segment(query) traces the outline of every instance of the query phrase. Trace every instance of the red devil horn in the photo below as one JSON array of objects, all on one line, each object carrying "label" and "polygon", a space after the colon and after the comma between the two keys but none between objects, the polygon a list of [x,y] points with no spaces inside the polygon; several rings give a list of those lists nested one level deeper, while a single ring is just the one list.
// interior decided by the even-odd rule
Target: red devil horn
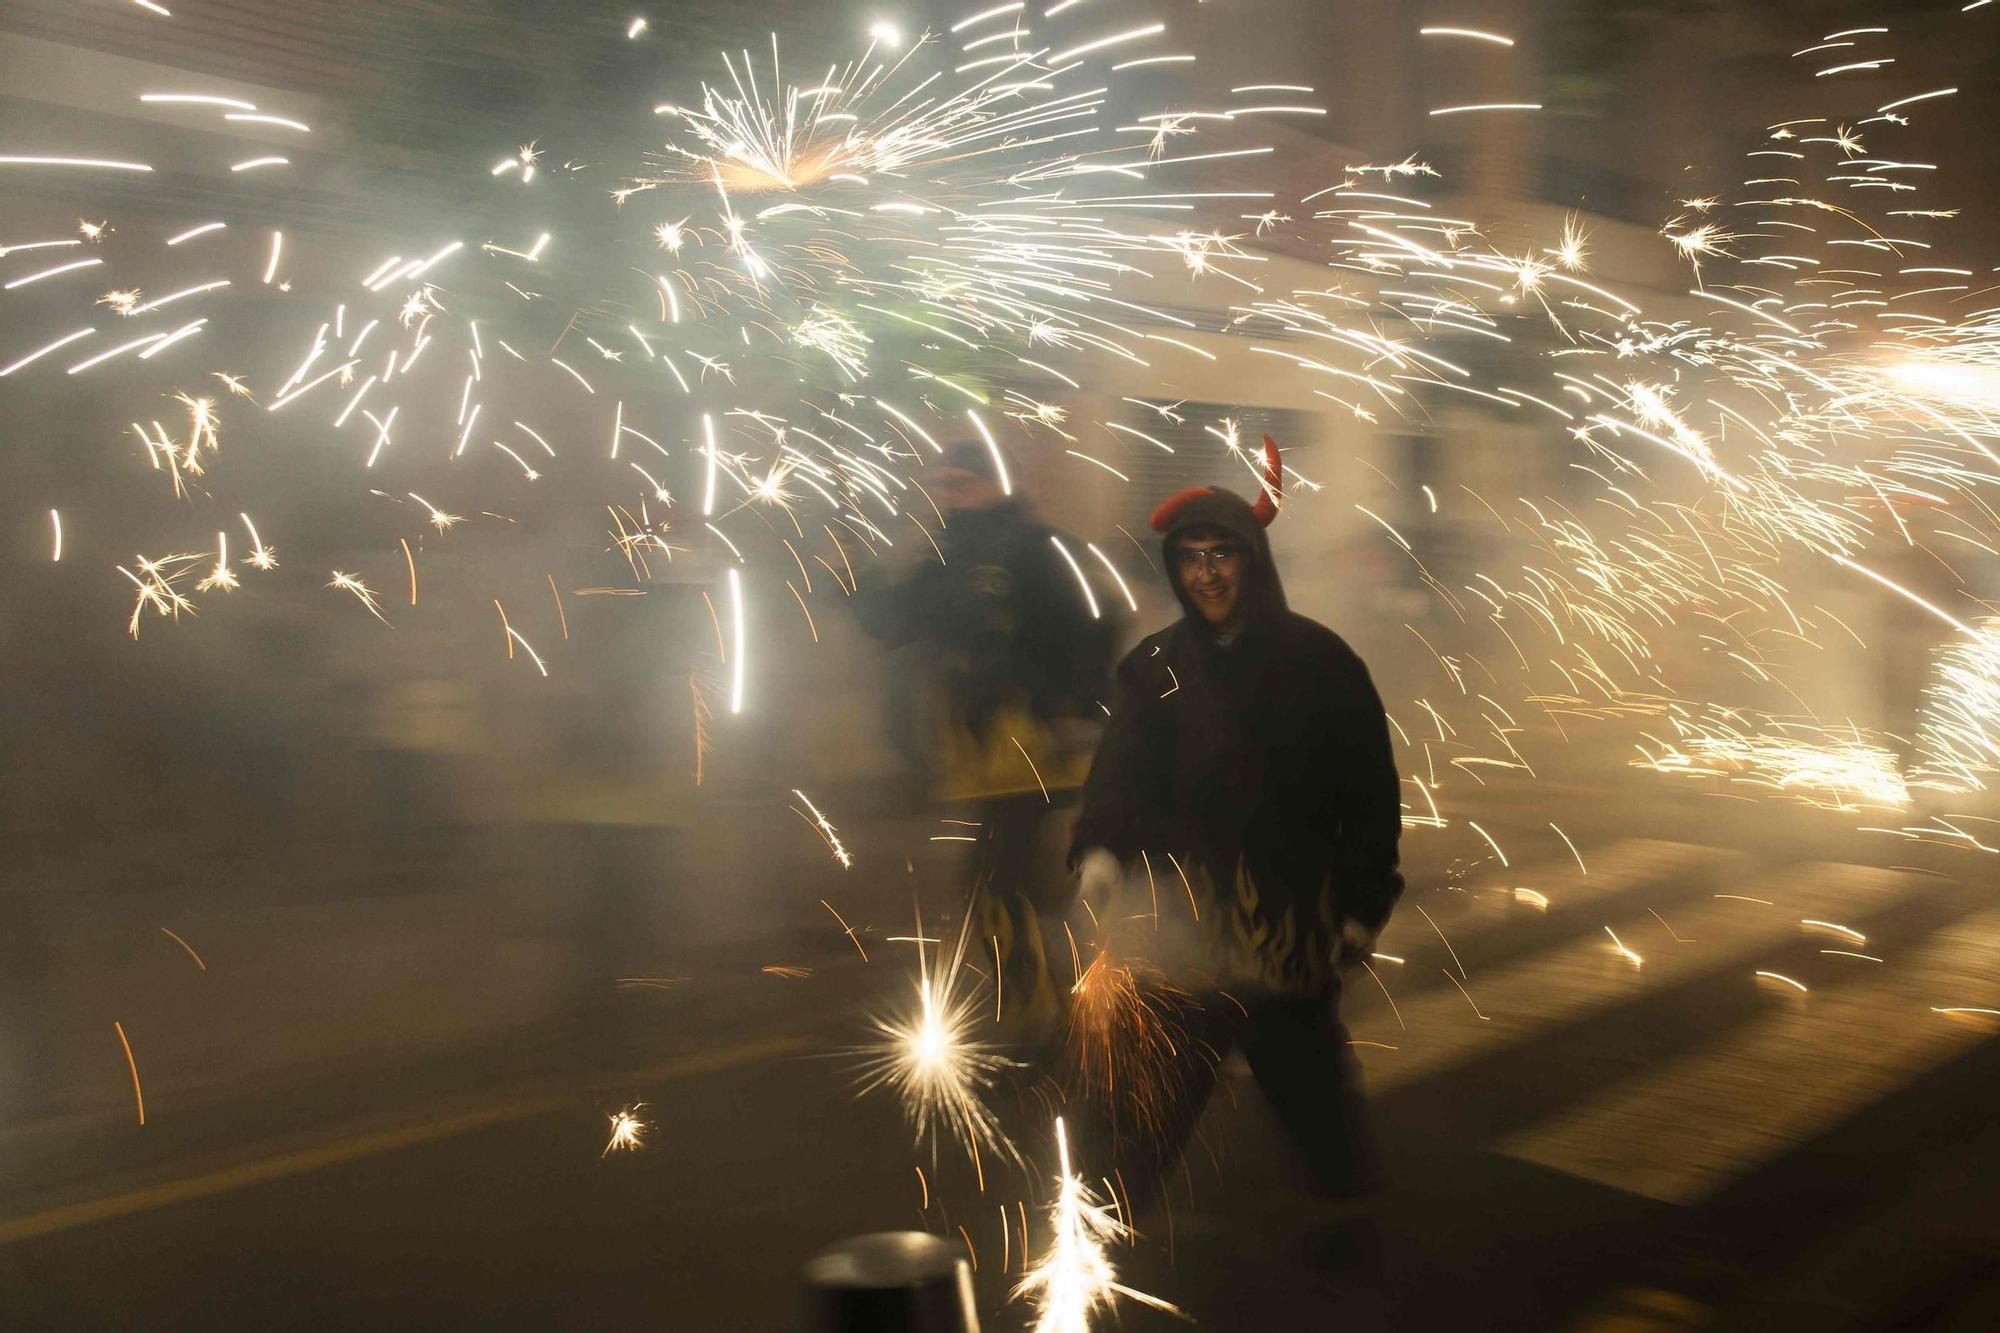
[{"label": "red devil horn", "polygon": [[1265,474],[1260,494],[1253,507],[1253,515],[1260,526],[1268,527],[1278,514],[1277,498],[1282,495],[1283,468],[1278,446],[1268,433],[1263,436]]}]

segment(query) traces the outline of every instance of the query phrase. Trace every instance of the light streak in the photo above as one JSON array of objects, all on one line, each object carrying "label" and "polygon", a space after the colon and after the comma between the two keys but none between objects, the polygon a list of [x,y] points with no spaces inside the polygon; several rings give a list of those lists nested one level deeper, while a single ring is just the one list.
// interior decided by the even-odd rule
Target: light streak
[{"label": "light streak", "polygon": [[1865,943],[1867,937],[1862,933],[1844,925],[1828,921],[1813,919],[1802,919],[1800,925],[1830,931],[1841,935],[1856,945]]},{"label": "light streak", "polygon": [[1021,10],[1025,7],[1024,0],[1012,0],[1012,3],[1003,3],[973,14],[951,25],[949,31],[956,33],[996,17]]},{"label": "light streak", "polygon": [[52,508],[49,512],[53,530],[53,548],[51,558],[52,563],[61,561],[63,546],[63,536],[61,520],[58,510]]},{"label": "light streak", "polygon": [[1050,540],[1074,576],[1082,592],[1092,620],[1102,619],[1102,613],[1094,592],[1083,570],[1058,536],[1051,534]]},{"label": "light streak", "polygon": [[459,439],[451,455],[455,458],[462,455],[466,447],[482,406],[481,404],[473,404],[470,412],[466,419]]},{"label": "light streak", "polygon": [[0,165],[41,166],[88,168],[142,172],[151,172],[153,168],[146,164],[114,160],[58,157],[0,155]]},{"label": "light streak", "polygon": [[[128,351],[154,343],[164,336],[160,334],[150,334],[117,346],[69,367],[65,373],[72,375],[79,374]],[[16,367],[8,367],[9,372]]]},{"label": "light streak", "polygon": [[984,443],[994,464],[1003,496],[1012,496],[1013,490],[1010,475],[1003,455],[997,442],[976,410],[967,409],[966,415]]},{"label": "light streak", "polygon": [[1538,111],[1544,109],[1541,103],[1503,103],[1472,104],[1449,106],[1430,110],[1428,114],[1433,117],[1471,112],[1492,111]]},{"label": "light streak", "polygon": [[1808,988],[1801,983],[1790,977],[1773,971],[1757,970],[1754,976],[1775,981],[1791,987],[1802,993],[1808,993]]},{"label": "light streak", "polygon": [[1509,861],[1494,839],[1476,822],[1467,820],[1467,825],[1480,835],[1492,849],[1504,868],[1510,865]]},{"label": "light streak", "polygon": [[1046,803],[1050,803],[1050,795],[1036,765],[1026,749],[1017,738],[1010,736],[1010,739],[1029,766],[1031,773],[1034,777]]},{"label": "light streak", "polygon": [[1643,966],[1643,959],[1622,943],[1610,926],[1606,925],[1603,929],[1611,939],[1617,953],[1627,961],[1637,970]]},{"label": "light streak", "polygon": [[512,642],[517,643],[524,649],[540,674],[545,678],[549,675],[542,659],[525,638],[509,625],[505,631]]},{"label": "light streak", "polygon": [[1954,95],[1960,90],[1956,87],[1949,87],[1909,96],[1893,101],[1877,108],[1877,114],[1884,114],[1918,102]]},{"label": "light streak", "polygon": [[232,285],[229,279],[219,279],[188,287],[133,307],[127,314],[133,318],[156,310],[187,297],[201,294]]},{"label": "light streak", "polygon": [[131,1046],[122,1026],[122,1022],[114,1021],[114,1025],[127,1061],[134,1088],[137,1117],[137,1122],[142,1127],[145,1123],[143,1093]]},{"label": "light streak", "polygon": [[191,322],[171,332],[153,339],[151,346],[139,354],[139,360],[149,360],[167,348],[201,331],[208,321],[205,317]]},{"label": "light streak", "polygon": [[190,957],[196,964],[199,970],[204,972],[208,970],[204,961],[188,942],[169,928],[161,927],[162,932],[177,943]]},{"label": "light streak", "polygon": [[1136,614],[1139,608],[1136,599],[1119,571],[1109,558],[1093,543],[1086,543],[1086,547],[1098,560],[1113,580],[1131,611]]},{"label": "light streak", "polygon": [[255,112],[258,107],[253,103],[230,97],[202,94],[162,93],[146,93],[139,96],[139,102],[151,104],[183,104],[220,106],[244,112]]},{"label": "light streak", "polygon": [[69,262],[32,273],[5,283],[1,290],[13,290],[61,274],[103,264],[103,259],[94,257]]},{"label": "light streak", "polygon": [[1575,845],[1565,832],[1551,822],[1550,826],[1562,839],[1578,863],[1580,873],[1587,875],[1588,872],[1583,860]]},{"label": "light streak", "polygon": [[1477,1018],[1481,1021],[1491,1021],[1489,1017],[1483,1014],[1463,984],[1446,969],[1443,973],[1467,1001]]},{"label": "light streak", "polygon": [[825,841],[836,861],[845,869],[852,868],[854,858],[842,842],[836,829],[827,818],[803,792],[795,788],[792,792],[805,806],[810,817],[809,821]]},{"label": "light streak", "polygon": [[409,270],[406,276],[412,278],[420,278],[439,262],[463,248],[463,240],[453,240],[442,247],[427,258],[419,262]]},{"label": "light streak", "polygon": [[746,651],[744,605],[739,571],[734,566],[727,570],[727,579],[731,595],[733,642],[730,711],[731,715],[740,715],[743,709]]},{"label": "light streak", "polygon": [[1454,27],[1425,27],[1419,29],[1420,35],[1468,38],[1508,47],[1516,45],[1514,39],[1494,33],[1478,30]]},{"label": "light streak", "polygon": [[309,133],[310,126],[295,120],[270,114],[231,112],[224,115],[224,121],[262,124]]},{"label": "light streak", "polygon": [[42,357],[81,338],[89,336],[95,332],[94,328],[85,327],[74,331],[43,346],[0,369],[0,377],[5,377],[31,364]]},{"label": "light streak", "polygon": [[1435,921],[1425,909],[1418,905],[1417,909],[1445,945],[1457,968],[1460,976],[1469,978],[1454,949]]},{"label": "light streak", "polygon": [[1839,564],[1876,582],[1913,604],[1929,612],[1961,632],[1969,635],[1974,632],[1969,626],[1922,597],[1890,579],[1836,552],[1826,552],[1828,558]]},{"label": "light streak", "polygon": [[1052,67],[1058,67],[1079,56],[1112,46],[1157,35],[1165,31],[1164,23],[1154,23],[1093,40],[1048,56],[1045,63]]},{"label": "light streak", "polygon": [[704,413],[702,419],[706,464],[704,474],[704,486],[702,506],[702,514],[704,518],[712,516],[714,512],[717,473],[719,468],[719,457],[712,415]]},{"label": "light streak", "polygon": [[68,248],[82,245],[84,241],[74,238],[20,243],[9,245],[0,245],[0,259],[15,252],[26,252],[50,248]]},{"label": "light streak", "polygon": [[231,165],[229,170],[233,173],[273,166],[289,165],[289,159],[276,155],[270,155],[246,160]]}]

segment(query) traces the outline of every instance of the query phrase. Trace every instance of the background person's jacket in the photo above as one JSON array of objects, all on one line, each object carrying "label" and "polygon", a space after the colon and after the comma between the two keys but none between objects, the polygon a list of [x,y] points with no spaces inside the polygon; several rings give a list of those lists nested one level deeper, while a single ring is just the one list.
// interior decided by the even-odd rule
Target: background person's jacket
[{"label": "background person's jacket", "polygon": [[926,560],[902,582],[857,595],[856,610],[864,630],[891,646],[920,645],[926,658],[920,691],[899,685],[901,706],[916,710],[910,729],[943,796],[956,799],[1036,790],[1038,783],[1020,752],[1026,751],[1050,790],[1080,785],[1086,757],[1064,740],[1076,722],[1100,718],[1117,624],[1103,605],[1093,619],[1077,579],[1051,540],[1055,533],[1010,499],[991,506],[953,513],[938,538],[943,561]]}]

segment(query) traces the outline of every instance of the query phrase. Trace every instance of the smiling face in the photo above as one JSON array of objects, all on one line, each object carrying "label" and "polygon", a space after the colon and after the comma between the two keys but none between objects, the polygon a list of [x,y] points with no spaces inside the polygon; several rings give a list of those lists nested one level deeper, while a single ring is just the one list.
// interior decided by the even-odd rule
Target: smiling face
[{"label": "smiling face", "polygon": [[1199,530],[1176,538],[1173,544],[1174,577],[1180,590],[1212,628],[1225,629],[1233,625],[1238,617],[1242,576],[1245,560],[1243,549],[1233,538],[1219,532]]}]

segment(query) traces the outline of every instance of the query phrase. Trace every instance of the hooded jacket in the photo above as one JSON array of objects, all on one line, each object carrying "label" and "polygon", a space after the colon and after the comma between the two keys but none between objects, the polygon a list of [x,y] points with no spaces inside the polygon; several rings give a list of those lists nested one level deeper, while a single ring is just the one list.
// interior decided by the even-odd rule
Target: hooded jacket
[{"label": "hooded jacket", "polygon": [[1174,583],[1184,618],[1142,641],[1117,667],[1114,709],[1089,774],[1071,857],[1098,846],[1170,879],[1159,895],[1162,914],[1177,886],[1166,857],[1189,878],[1189,896],[1208,936],[1223,949],[1232,973],[1246,968],[1273,989],[1310,993],[1333,987],[1332,954],[1343,919],[1379,929],[1399,896],[1400,791],[1384,710],[1363,662],[1332,630],[1289,610],[1264,530],[1245,500],[1216,489],[1180,504],[1162,543],[1170,570],[1175,539],[1195,528],[1228,532],[1247,552],[1238,590],[1244,615],[1225,643]]}]

